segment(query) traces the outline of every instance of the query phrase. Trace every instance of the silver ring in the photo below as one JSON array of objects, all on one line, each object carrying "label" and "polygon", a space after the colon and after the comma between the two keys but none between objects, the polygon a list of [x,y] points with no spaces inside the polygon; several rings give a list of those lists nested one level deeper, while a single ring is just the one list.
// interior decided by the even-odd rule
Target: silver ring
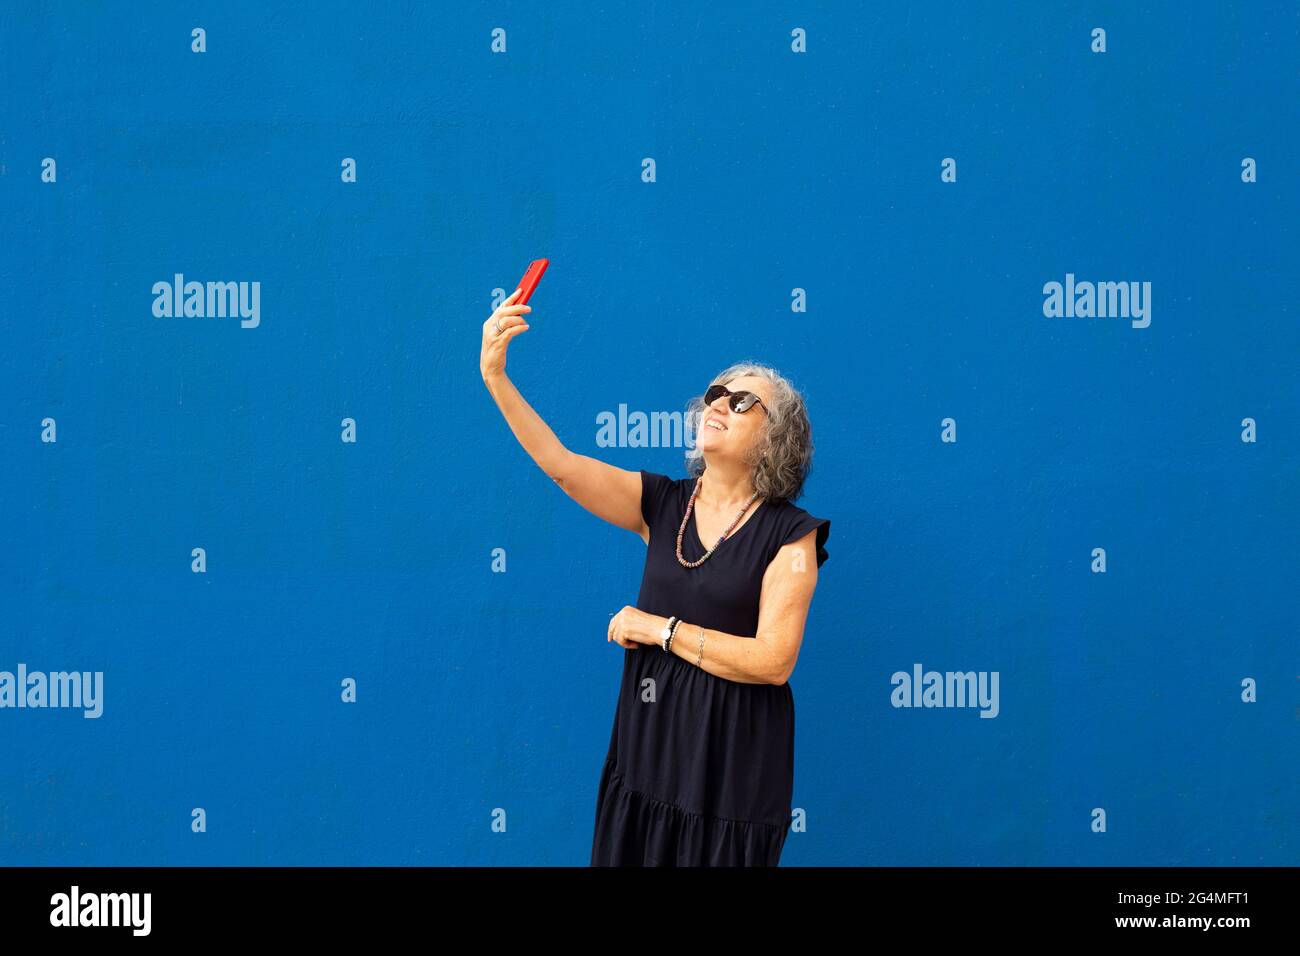
[{"label": "silver ring", "polygon": [[501,328],[499,316],[494,323],[497,336],[500,335],[504,330]]}]

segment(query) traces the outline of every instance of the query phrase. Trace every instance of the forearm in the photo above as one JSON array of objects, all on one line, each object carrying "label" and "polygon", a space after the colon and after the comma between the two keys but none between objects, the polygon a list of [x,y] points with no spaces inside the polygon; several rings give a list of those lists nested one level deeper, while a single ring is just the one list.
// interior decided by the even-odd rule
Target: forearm
[{"label": "forearm", "polygon": [[540,468],[551,477],[555,477],[564,458],[570,454],[550,428],[529,404],[505,374],[501,373],[484,377],[485,384],[519,443]]},{"label": "forearm", "polygon": [[683,621],[677,625],[669,651],[693,665],[699,660],[702,669],[716,676],[742,683],[767,684],[780,684],[785,682],[784,675],[778,674],[778,666],[769,647],[757,638],[743,637],[707,628],[703,629],[703,656],[700,660],[701,638],[701,625]]}]

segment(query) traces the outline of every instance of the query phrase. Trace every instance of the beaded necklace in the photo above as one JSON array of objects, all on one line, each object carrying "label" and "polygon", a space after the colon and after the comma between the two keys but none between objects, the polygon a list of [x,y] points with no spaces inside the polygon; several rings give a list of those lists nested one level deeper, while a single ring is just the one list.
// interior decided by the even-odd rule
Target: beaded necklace
[{"label": "beaded necklace", "polygon": [[695,561],[689,562],[684,559],[682,552],[682,543],[684,534],[692,512],[695,501],[701,486],[702,475],[697,480],[689,500],[682,523],[677,536],[676,547],[676,554],[679,564],[687,568],[694,568],[699,566],[707,560],[736,527],[758,495],[757,489],[727,529],[722,534],[712,548],[708,549],[702,557]]}]

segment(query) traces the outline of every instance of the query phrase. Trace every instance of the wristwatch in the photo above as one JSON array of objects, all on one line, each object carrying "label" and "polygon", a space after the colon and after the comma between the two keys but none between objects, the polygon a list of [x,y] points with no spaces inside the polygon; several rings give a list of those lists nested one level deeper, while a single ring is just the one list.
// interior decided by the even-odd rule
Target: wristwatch
[{"label": "wristwatch", "polygon": [[674,615],[670,617],[661,632],[661,646],[664,651],[668,653],[668,648],[672,638],[676,625],[680,623],[680,619]]}]

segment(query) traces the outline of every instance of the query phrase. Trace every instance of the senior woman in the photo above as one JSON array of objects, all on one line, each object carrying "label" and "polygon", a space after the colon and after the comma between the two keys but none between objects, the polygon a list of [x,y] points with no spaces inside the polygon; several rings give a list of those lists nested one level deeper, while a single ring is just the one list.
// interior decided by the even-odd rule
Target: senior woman
[{"label": "senior woman", "polygon": [[621,469],[566,449],[505,375],[508,342],[529,328],[515,292],[484,322],[480,364],[483,380],[518,441],[538,466],[587,511],[640,537],[648,547],[637,605],[624,607],[611,618],[607,638],[626,650],[608,753],[599,778],[591,866],[777,866],[790,825],[794,752],[794,705],[790,684],[829,531],[829,522],[794,506],[811,467],[811,427],[800,394],[772,368],[748,363],[727,368],[688,407],[688,424],[697,441],[687,455],[687,478]]}]

